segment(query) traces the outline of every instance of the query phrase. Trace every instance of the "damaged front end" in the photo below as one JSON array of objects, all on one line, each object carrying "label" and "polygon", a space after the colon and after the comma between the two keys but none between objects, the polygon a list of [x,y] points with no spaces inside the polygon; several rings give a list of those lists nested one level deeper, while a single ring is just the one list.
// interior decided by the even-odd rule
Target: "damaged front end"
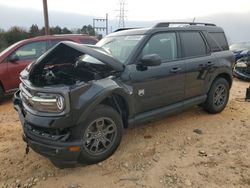
[{"label": "damaged front end", "polygon": [[[66,85],[72,85],[82,81],[85,82],[92,80],[96,80],[107,77],[117,71],[123,71],[123,65],[106,51],[104,49],[92,46],[92,47],[83,46],[83,45],[71,42],[62,42],[39,58],[36,62],[27,67],[29,74],[29,79],[32,84],[39,87],[44,86],[63,84]],[[21,77],[25,76],[25,72],[21,73]]]},{"label": "damaged front end", "polygon": [[[112,77],[117,76],[123,69],[123,65],[102,48],[96,47],[89,47],[71,42],[62,42],[44,54],[35,62],[22,71],[20,76],[21,82],[19,90],[14,94],[14,105],[19,114],[20,120],[23,126],[24,139],[31,148],[37,152],[49,158],[53,161],[60,161],[60,163],[71,164],[77,163],[79,153],[84,142],[75,129],[78,119],[89,101],[103,89],[103,83],[108,85],[112,81]],[[99,84],[98,80],[105,80]],[[77,148],[72,151],[72,147]]]},{"label": "damaged front end", "polygon": [[242,58],[238,60],[237,61],[234,68],[234,75],[238,78],[243,80],[250,81],[250,53],[249,51],[247,56]]}]

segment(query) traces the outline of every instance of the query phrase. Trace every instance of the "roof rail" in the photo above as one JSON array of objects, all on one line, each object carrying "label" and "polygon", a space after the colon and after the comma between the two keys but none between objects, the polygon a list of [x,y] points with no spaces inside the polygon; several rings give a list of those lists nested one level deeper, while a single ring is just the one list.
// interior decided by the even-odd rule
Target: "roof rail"
[{"label": "roof rail", "polygon": [[212,26],[217,26],[214,24],[210,23],[206,23],[192,22],[161,22],[157,24],[153,27],[155,28],[162,27],[169,27],[170,24],[176,24],[174,25],[182,24],[193,25],[197,25]]},{"label": "roof rail", "polygon": [[140,29],[138,28],[120,28],[114,31],[115,32],[127,30],[136,29]]}]

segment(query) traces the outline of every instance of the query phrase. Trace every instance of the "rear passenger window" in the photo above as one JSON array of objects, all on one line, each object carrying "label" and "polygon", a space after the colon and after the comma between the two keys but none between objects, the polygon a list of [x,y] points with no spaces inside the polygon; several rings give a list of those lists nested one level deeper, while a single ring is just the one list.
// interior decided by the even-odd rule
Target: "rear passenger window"
[{"label": "rear passenger window", "polygon": [[188,57],[203,56],[207,54],[207,50],[206,45],[200,33],[198,32],[181,32],[180,35],[181,41],[182,57],[184,58]]},{"label": "rear passenger window", "polygon": [[147,43],[143,49],[142,54],[142,56],[152,54],[156,54],[160,56],[163,61],[165,61],[163,60],[169,61],[177,59],[177,51],[176,34],[174,33],[159,33],[161,34],[157,34],[152,37],[151,38]]}]

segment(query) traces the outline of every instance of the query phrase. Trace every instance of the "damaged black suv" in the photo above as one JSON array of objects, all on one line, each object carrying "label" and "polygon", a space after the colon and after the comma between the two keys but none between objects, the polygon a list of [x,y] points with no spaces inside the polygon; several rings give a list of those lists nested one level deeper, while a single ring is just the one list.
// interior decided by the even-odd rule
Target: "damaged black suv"
[{"label": "damaged black suv", "polygon": [[70,42],[62,42],[44,54],[35,62],[29,65],[20,75],[21,82],[19,91],[14,94],[14,105],[19,114],[23,129],[23,140],[36,152],[47,157],[57,166],[71,165],[78,163],[92,164],[104,160],[114,153],[120,143],[124,128],[156,118],[171,114],[195,105],[201,105],[208,113],[219,113],[224,109],[228,101],[230,88],[232,84],[232,65],[234,61],[233,54],[229,51],[228,44],[223,29],[213,24],[201,23],[183,23],[163,22],[151,28],[135,29],[125,29],[113,33],[104,38],[94,46],[86,46]]}]

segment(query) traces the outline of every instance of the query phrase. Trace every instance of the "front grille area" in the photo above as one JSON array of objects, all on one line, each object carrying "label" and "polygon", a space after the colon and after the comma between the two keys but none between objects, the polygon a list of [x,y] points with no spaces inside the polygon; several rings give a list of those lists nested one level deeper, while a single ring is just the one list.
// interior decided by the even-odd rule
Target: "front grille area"
[{"label": "front grille area", "polygon": [[46,128],[40,127],[33,125],[29,124],[25,124],[24,127],[25,131],[28,132],[28,133],[41,138],[53,141],[67,141],[69,139],[70,135],[70,131],[69,131],[66,129],[62,130],[56,129]]}]

